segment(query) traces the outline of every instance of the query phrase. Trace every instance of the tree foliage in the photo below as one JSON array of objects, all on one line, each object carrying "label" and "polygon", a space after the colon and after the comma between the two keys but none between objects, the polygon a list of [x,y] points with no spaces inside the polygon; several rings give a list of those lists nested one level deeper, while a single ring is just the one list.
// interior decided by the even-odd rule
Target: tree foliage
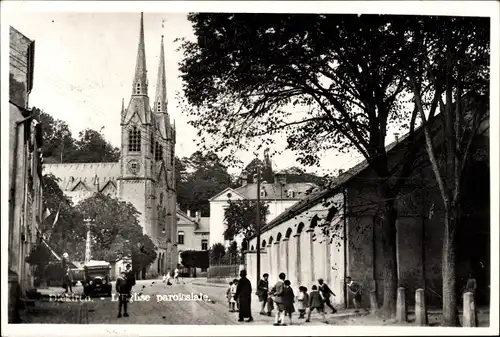
[{"label": "tree foliage", "polygon": [[81,250],[81,243],[86,239],[86,230],[83,226],[83,218],[80,212],[74,208],[70,199],[66,197],[58,185],[59,179],[51,174],[47,174],[42,177],[43,205],[44,209],[48,209],[51,213],[41,224],[40,229],[42,233],[47,239],[49,245],[56,253],[61,254],[67,252],[74,260],[83,259],[83,250]]},{"label": "tree foliage", "polygon": [[410,141],[402,163],[389,163],[385,144],[390,125],[408,129],[412,140],[417,117],[415,106],[403,98],[408,92],[405,74],[401,72],[401,65],[407,52],[405,30],[410,17],[374,15],[268,14],[196,13],[189,16],[197,40],[183,42],[184,58],[180,65],[186,99],[186,110],[193,116],[192,125],[199,130],[200,146],[207,145],[214,151],[228,153],[223,159],[235,162],[234,155],[238,150],[248,150],[257,137],[256,151],[273,143],[272,135],[282,134],[287,140],[287,148],[295,152],[303,165],[318,165],[321,154],[329,150],[345,152],[355,149],[362,154],[379,179],[377,190],[383,215],[384,257],[384,314],[395,315],[397,281],[396,236],[394,199],[401,190],[413,166],[418,148]]},{"label": "tree foliage", "polygon": [[151,239],[144,233],[142,228],[139,224],[137,217],[139,213],[132,204],[100,193],[97,193],[92,196],[81,201],[76,207],[85,219],[92,219],[91,230],[91,235],[93,239],[92,250],[92,258],[113,261],[122,256],[132,256],[132,267],[136,270],[146,267],[153,262],[156,258],[155,246]]},{"label": "tree foliage", "polygon": [[74,139],[67,123],[58,119],[54,119],[50,114],[43,112],[40,108],[33,107],[34,115],[41,121],[44,143],[42,149],[43,154],[47,162],[61,162],[65,163],[69,162],[73,163],[86,162],[116,162],[119,158],[119,149],[113,146],[105,139],[101,133],[91,129],[86,129],[80,132],[78,139]]},{"label": "tree foliage", "polygon": [[[465,208],[462,204],[463,174],[468,162],[472,145],[477,136],[489,129],[489,77],[490,37],[489,20],[484,18],[432,17],[424,17],[412,22],[407,33],[411,42],[408,49],[414,57],[407,59],[406,72],[422,119],[427,151],[442,199],[445,211],[442,272],[443,278],[443,323],[447,326],[455,326],[459,324],[458,311],[456,258],[457,242],[457,234],[461,220],[461,213]],[[432,135],[432,119],[438,110],[443,124],[441,136],[437,138]]]},{"label": "tree foliage", "polygon": [[177,199],[180,205],[181,209],[188,209],[193,211],[200,210],[202,216],[209,216],[210,207],[209,203],[209,199],[230,186],[231,182],[231,177],[226,168],[221,162],[216,154],[209,152],[205,154],[199,151],[197,151],[188,158],[182,158],[180,166],[184,165],[187,171],[184,175],[184,179],[180,179],[180,183],[177,187]]},{"label": "tree foliage", "polygon": [[181,263],[184,267],[191,268],[209,268],[209,250],[194,251],[196,250],[189,250],[181,252]]},{"label": "tree foliage", "polygon": [[[234,236],[243,235],[246,239],[256,233],[256,229],[257,201],[244,199],[242,200],[228,200],[228,206],[224,212],[224,218],[228,227],[224,234],[227,239],[233,238]],[[269,207],[267,203],[261,201],[259,204],[260,220],[261,227],[266,222],[266,218],[269,213]]]},{"label": "tree foliage", "polygon": [[209,255],[211,260],[218,260],[222,259],[225,255],[226,254],[226,250],[223,244],[221,243],[215,243],[209,250]]}]

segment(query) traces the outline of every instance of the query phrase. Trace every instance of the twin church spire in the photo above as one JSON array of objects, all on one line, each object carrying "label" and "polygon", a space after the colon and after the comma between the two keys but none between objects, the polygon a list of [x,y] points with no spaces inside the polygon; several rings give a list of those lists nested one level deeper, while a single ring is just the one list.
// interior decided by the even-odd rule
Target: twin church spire
[{"label": "twin church spire", "polygon": [[[134,79],[133,82],[132,96],[148,96],[148,86],[146,60],[144,30],[144,24],[143,13],[141,13],[140,26],[140,32],[137,56]],[[166,85],[165,60],[164,51],[163,35],[161,41],[160,59],[159,62],[157,82],[155,101],[153,107],[153,113],[159,113],[161,112],[166,113],[167,104]]]}]

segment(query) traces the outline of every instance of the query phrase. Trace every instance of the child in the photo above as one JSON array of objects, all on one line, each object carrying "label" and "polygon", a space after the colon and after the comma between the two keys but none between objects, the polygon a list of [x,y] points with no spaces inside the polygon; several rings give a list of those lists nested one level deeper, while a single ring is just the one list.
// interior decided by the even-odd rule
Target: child
[{"label": "child", "polygon": [[304,319],[305,317],[306,308],[308,307],[309,303],[309,296],[307,293],[307,288],[303,286],[299,286],[299,293],[297,297],[299,315],[299,319]]},{"label": "child", "polygon": [[226,297],[229,308],[230,313],[232,308],[231,299],[231,291],[233,283],[234,282],[229,282],[229,286],[226,293]]},{"label": "child", "polygon": [[285,280],[284,283],[283,296],[285,311],[285,316],[289,316],[289,324],[292,325],[292,314],[295,310],[293,305],[295,296],[292,288],[290,287],[291,283],[289,280]]},{"label": "child", "polygon": [[233,283],[231,286],[231,296],[230,300],[231,306],[231,312],[235,312],[236,310],[237,305],[237,301],[235,297],[236,293],[238,280],[234,278]]},{"label": "child", "polygon": [[324,322],[326,322],[326,319],[324,311],[324,305],[323,300],[320,294],[316,285],[313,285],[312,288],[309,299],[309,310],[306,322],[310,322],[310,317],[313,310],[316,309],[318,313],[320,313]]}]

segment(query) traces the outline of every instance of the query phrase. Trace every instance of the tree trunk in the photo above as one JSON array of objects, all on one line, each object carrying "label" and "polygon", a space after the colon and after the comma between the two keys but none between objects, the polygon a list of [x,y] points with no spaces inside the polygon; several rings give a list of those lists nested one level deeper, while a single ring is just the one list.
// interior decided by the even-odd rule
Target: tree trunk
[{"label": "tree trunk", "polygon": [[384,317],[393,317],[396,312],[396,304],[398,280],[397,271],[397,257],[396,234],[396,211],[392,200],[385,203],[382,215],[382,234],[383,256],[384,288],[383,304],[381,312]]},{"label": "tree trunk", "polygon": [[457,206],[451,206],[445,213],[445,217],[443,245],[442,268],[443,292],[443,309],[442,326],[459,326],[456,278],[456,230],[458,218]]}]

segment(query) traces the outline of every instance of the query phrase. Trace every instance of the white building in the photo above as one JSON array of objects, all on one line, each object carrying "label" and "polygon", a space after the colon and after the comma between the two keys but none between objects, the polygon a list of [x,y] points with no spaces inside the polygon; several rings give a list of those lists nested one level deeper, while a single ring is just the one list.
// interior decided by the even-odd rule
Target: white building
[{"label": "white building", "polygon": [[[229,244],[229,240],[225,240],[224,233],[227,228],[227,224],[225,221],[225,210],[229,205],[228,201],[243,200],[257,200],[258,193],[262,201],[267,203],[269,207],[269,213],[266,218],[266,222],[270,222],[307,195],[317,186],[312,183],[286,183],[286,177],[276,175],[275,183],[262,182],[260,191],[257,190],[257,184],[252,182],[249,176],[243,174],[241,179],[242,183],[240,187],[236,188],[228,188],[216,195],[210,199],[210,246],[216,243],[220,243]],[[234,240],[240,245],[242,241],[242,237],[238,237]]]},{"label": "white building", "polygon": [[[178,262],[180,265],[182,260],[180,255],[184,251],[207,250],[209,249],[210,228],[209,227],[209,217],[201,217],[201,212],[192,212],[188,209],[186,213],[179,209],[177,209],[177,236]],[[207,271],[199,269],[196,273]]]}]

